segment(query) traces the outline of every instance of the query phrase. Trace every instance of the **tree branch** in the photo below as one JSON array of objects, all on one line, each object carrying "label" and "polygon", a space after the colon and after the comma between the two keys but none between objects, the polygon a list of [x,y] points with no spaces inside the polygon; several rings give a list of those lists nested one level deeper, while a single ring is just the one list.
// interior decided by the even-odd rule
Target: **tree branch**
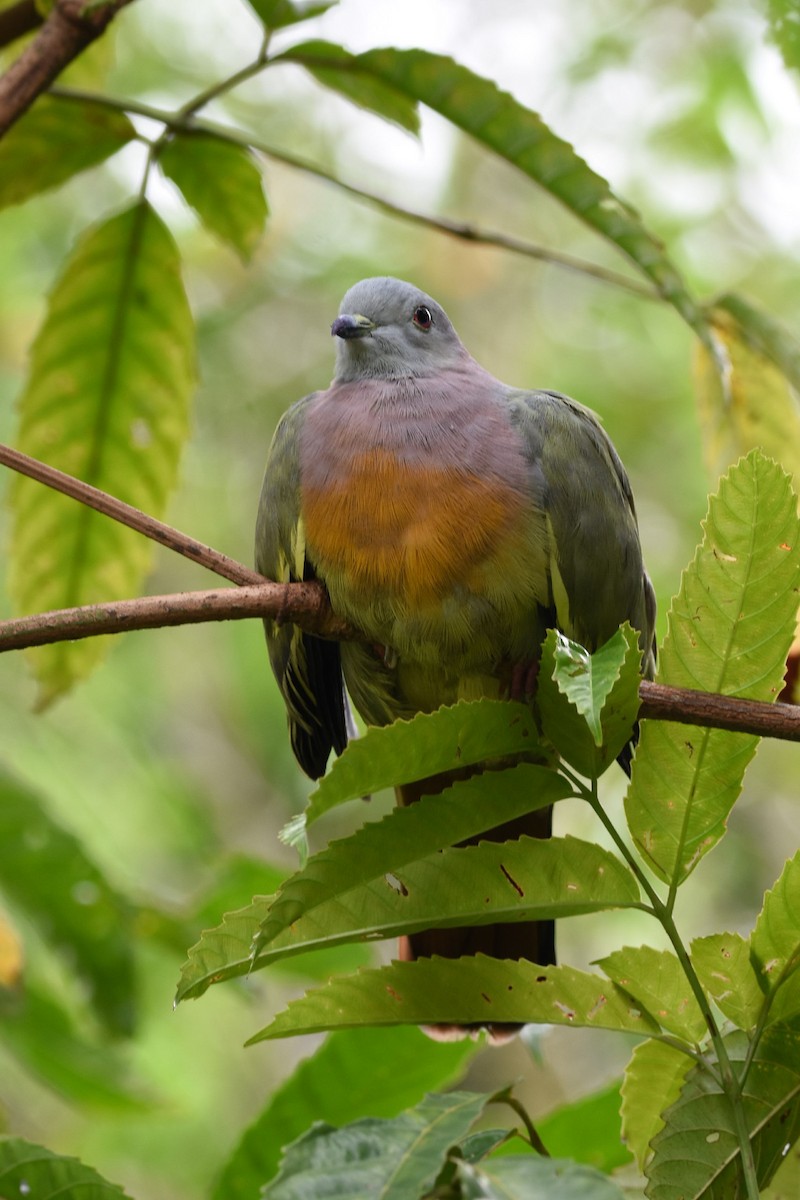
[{"label": "tree branch", "polygon": [[18,2],[0,11],[0,47],[6,46],[33,30],[43,23],[43,18],[36,7],[35,0],[18,0]]},{"label": "tree branch", "polygon": [[[279,584],[268,581],[252,569],[94,487],[0,443],[0,462],[110,517],[237,584],[239,590],[217,589],[140,598],[47,612],[0,623],[0,652],[107,634],[192,623],[268,616],[280,623],[291,622],[310,634],[334,640],[363,640],[363,635],[332,613],[325,588],[317,582]],[[640,684],[641,717],[719,728],[800,742],[800,706],[778,703],[772,704],[659,685],[645,680]]]},{"label": "tree branch", "polygon": [[[332,613],[324,586],[315,582],[279,584],[263,580],[256,585],[154,596],[41,613],[0,623],[0,653],[68,640],[139,630],[215,621],[270,617],[281,623],[290,622],[315,636],[339,640],[362,640],[362,635]],[[722,729],[800,742],[800,706],[778,703],[772,704],[656,684],[643,680],[640,686],[640,717]]]},{"label": "tree branch", "polygon": [[[133,0],[113,0],[90,8],[84,0],[58,0],[34,39],[0,79],[0,137],[26,111],[34,101],[57,77],[65,67],[102,33],[119,10]],[[23,20],[27,13],[19,12],[18,17]]]}]

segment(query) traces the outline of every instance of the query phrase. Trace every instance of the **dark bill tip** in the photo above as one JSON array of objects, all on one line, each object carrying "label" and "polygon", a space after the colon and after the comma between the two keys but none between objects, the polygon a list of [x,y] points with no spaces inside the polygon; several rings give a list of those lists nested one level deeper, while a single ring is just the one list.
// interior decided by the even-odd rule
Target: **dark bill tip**
[{"label": "dark bill tip", "polygon": [[331,326],[331,335],[347,339],[359,338],[368,336],[376,326],[370,319],[358,314],[354,315],[346,314],[336,318]]}]

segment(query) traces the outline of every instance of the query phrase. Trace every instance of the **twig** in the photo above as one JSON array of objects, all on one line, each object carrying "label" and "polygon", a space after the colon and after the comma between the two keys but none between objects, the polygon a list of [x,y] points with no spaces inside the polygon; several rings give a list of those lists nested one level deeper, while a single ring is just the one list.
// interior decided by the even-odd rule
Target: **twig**
[{"label": "twig", "polygon": [[140,510],[84,482],[0,443],[0,463],[36,480],[100,512],[239,585],[260,584],[265,581],[256,571],[144,513]]},{"label": "twig", "polygon": [[320,583],[308,582],[285,585],[262,580],[258,585],[161,595],[51,611],[0,623],[0,653],[68,640],[78,640],[95,636],[187,624],[268,616],[283,622],[290,622],[317,636],[341,640],[353,638],[357,635],[332,613],[324,587]]},{"label": "twig", "polygon": [[86,0],[58,0],[35,37],[0,79],[0,136],[26,111],[37,97],[55,80],[62,70],[102,33],[119,10],[133,0],[112,0],[108,3],[87,10]]},{"label": "twig", "polygon": [[640,686],[641,707],[640,718],[649,718],[778,738],[783,740],[800,741],[800,706],[786,703],[768,703],[688,689],[669,687],[644,680]]},{"label": "twig", "polygon": [[6,46],[33,30],[43,23],[43,18],[37,8],[34,0],[18,0],[18,2],[0,11],[0,47]]}]

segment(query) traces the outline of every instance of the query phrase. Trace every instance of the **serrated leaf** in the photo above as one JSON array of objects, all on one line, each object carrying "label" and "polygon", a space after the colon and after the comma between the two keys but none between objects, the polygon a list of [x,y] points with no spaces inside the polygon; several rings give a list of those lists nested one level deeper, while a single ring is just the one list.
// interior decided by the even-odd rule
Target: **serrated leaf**
[{"label": "serrated leaf", "polygon": [[456,960],[435,957],[405,962],[337,979],[295,1001],[247,1043],[329,1029],[354,1028],[360,1025],[514,1023],[536,1022],[621,1030],[642,1035],[659,1031],[654,1018],[636,1006],[626,994],[600,976],[565,966],[542,966],[526,961],[497,960],[480,954]]},{"label": "serrated leaf", "polygon": [[407,783],[452,769],[523,753],[543,758],[547,756],[540,744],[533,716],[527,705],[505,701],[478,700],[441,708],[433,713],[420,713],[410,720],[399,720],[387,727],[370,727],[363,736],[351,741],[312,794],[305,815],[305,823],[309,825],[335,806],[399,783]]},{"label": "serrated leaf", "polygon": [[649,1039],[636,1046],[626,1069],[621,1090],[622,1102],[621,1114],[623,1139],[643,1172],[651,1153],[650,1144],[653,1138],[664,1126],[663,1112],[678,1099],[685,1077],[693,1066],[693,1060],[674,1046],[656,1039]]},{"label": "serrated leaf", "polygon": [[[274,897],[256,897],[249,905],[224,915],[221,925],[203,933],[198,943],[189,949],[186,963],[182,967],[175,1002],[199,998],[211,985],[250,974],[254,968],[253,952],[256,935]],[[311,954],[301,953],[271,965],[279,969],[284,968],[307,979],[327,979],[331,972],[352,970],[371,962],[369,947],[361,944],[336,945],[331,948],[319,950]],[[256,960],[256,966],[265,965],[263,961]]]},{"label": "serrated leaf", "polygon": [[128,1065],[114,1048],[89,1041],[55,999],[28,981],[13,1011],[0,1017],[0,1036],[7,1051],[49,1088],[69,1101],[91,1108],[131,1113],[146,1111],[154,1102],[147,1097],[144,1086],[136,1080]]},{"label": "serrated leaf", "polygon": [[620,1111],[620,1079],[610,1085],[559,1108],[536,1121],[536,1129],[552,1158],[570,1158],[608,1173],[631,1160],[631,1154],[622,1141]]},{"label": "serrated leaf", "polygon": [[709,313],[709,320],[719,341],[725,346],[731,366],[724,395],[716,365],[706,348],[701,345],[697,349],[695,380],[705,457],[709,470],[715,478],[733,462],[756,447],[781,464],[798,483],[800,475],[800,346],[778,323],[737,296],[728,294]]},{"label": "serrated leaf", "polygon": [[292,0],[248,0],[249,4],[267,29],[276,29],[299,23],[326,12],[337,4],[339,0],[312,0],[306,3],[299,3]]},{"label": "serrated leaf", "polygon": [[21,203],[33,196],[60,185],[73,176],[104,161],[136,136],[136,131],[125,114],[91,101],[63,101],[45,95],[40,97],[28,112],[5,133],[0,143],[0,208]]},{"label": "serrated leaf", "polygon": [[593,1167],[566,1159],[525,1156],[511,1156],[492,1159],[477,1165],[458,1163],[458,1174],[461,1184],[463,1200],[623,1200],[623,1194],[614,1182]]},{"label": "serrated leaf", "polygon": [[285,1146],[317,1120],[340,1126],[365,1116],[390,1118],[418,1102],[426,1092],[454,1082],[478,1048],[471,1042],[433,1043],[415,1028],[400,1027],[392,1029],[344,1031],[331,1035],[311,1057],[302,1062],[272,1097],[255,1122],[249,1127],[223,1169],[212,1194],[212,1200],[254,1200],[263,1184],[272,1179],[278,1168],[281,1146]]},{"label": "serrated leaf", "polygon": [[[707,1067],[696,1066],[690,1072],[676,1102],[665,1112],[665,1126],[653,1141],[654,1155],[647,1171],[649,1181],[646,1193],[650,1200],[681,1200],[689,1195],[716,1200],[744,1194],[740,1154],[731,1103]],[[759,1187],[764,1189],[783,1160],[785,1147],[793,1145],[800,1132],[800,1032],[796,1024],[775,1024],[766,1031],[757,1048],[745,1080],[741,1100],[745,1123],[749,1133]],[[735,1073],[741,1078],[750,1043],[745,1034],[736,1030],[725,1038],[727,1052]]]},{"label": "serrated leaf", "polygon": [[7,1196],[27,1196],[34,1200],[69,1200],[78,1195],[82,1200],[130,1200],[122,1188],[103,1179],[95,1170],[76,1159],[62,1156],[20,1138],[0,1136],[0,1191]]},{"label": "serrated leaf", "polygon": [[800,850],[786,864],[774,888],[766,893],[764,904],[751,937],[752,960],[763,991],[774,997],[770,1010],[770,1020],[789,1019],[800,1013],[800,889]]},{"label": "serrated leaf", "polygon": [[690,1043],[698,1043],[707,1031],[705,1020],[678,959],[672,952],[645,946],[625,947],[595,962],[619,986],[625,990],[654,1016],[665,1030]]},{"label": "serrated leaf", "polygon": [[265,1200],[308,1200],[319,1196],[323,1179],[325,1197],[347,1200],[407,1200],[425,1195],[433,1185],[445,1161],[450,1147],[466,1135],[491,1098],[483,1094],[453,1092],[447,1095],[429,1095],[414,1108],[393,1119],[385,1120],[367,1118],[338,1129],[319,1123],[286,1149],[279,1176],[261,1192]]},{"label": "serrated leaf", "polygon": [[755,1025],[764,1003],[765,998],[751,960],[751,947],[749,941],[734,933],[721,933],[695,939],[691,945],[692,964],[704,988],[727,1018],[740,1028],[749,1032]]},{"label": "serrated leaf", "polygon": [[[79,241],[50,297],[46,318],[32,348],[30,376],[21,401],[20,449],[160,517],[176,478],[179,454],[188,429],[188,403],[194,379],[193,323],[181,280],[178,250],[166,227],[146,202],[138,204],[89,230]],[[12,589],[19,611],[24,614],[137,595],[150,560],[151,543],[143,537],[100,514],[29,479],[17,475],[11,491],[13,510]],[[45,704],[87,673],[105,652],[107,640],[95,638],[43,647],[30,652]]]},{"label": "serrated leaf", "polygon": [[[754,450],[723,477],[718,494],[711,498],[702,542],[682,578],[680,591],[668,615],[668,633],[659,656],[658,682],[772,702],[781,692],[786,656],[793,637],[800,572],[800,525],[795,497],[783,470]],[[643,723],[626,802],[627,819],[638,848],[658,876],[676,888],[723,835],[728,814],[739,793],[744,771],[755,751],[758,739],[750,735],[650,720]]]},{"label": "serrated leaf", "polygon": [[537,689],[537,704],[545,734],[568,763],[583,775],[595,779],[613,762],[630,739],[638,712],[641,653],[637,635],[627,623],[613,637],[593,654],[555,630],[549,630],[543,646]]},{"label": "serrated leaf", "polygon": [[[417,49],[401,50],[389,47],[349,56],[346,69],[355,76],[376,78],[411,100],[424,103],[536,181],[579,218],[625,253],[705,341],[710,339],[704,319],[672,262],[668,259],[662,242],[648,231],[634,209],[614,195],[607,181],[591,169],[569,144],[552,132],[542,119],[495,85],[448,57]],[[295,46],[286,56],[320,68],[328,65],[312,43]],[[331,66],[338,70],[344,69],[339,47]]]},{"label": "serrated leaf", "polygon": [[113,1033],[130,1034],[135,1020],[135,988],[133,946],[133,909],[126,899],[115,891],[86,853],[76,837],[52,820],[38,796],[8,776],[0,773],[0,889],[38,925],[47,941],[62,954],[85,982],[93,1006],[104,1025]]},{"label": "serrated leaf", "polygon": [[396,88],[369,74],[352,72],[353,55],[340,46],[326,41],[316,40],[303,43],[300,47],[294,47],[272,61],[286,60],[303,65],[318,82],[364,108],[414,134],[419,134],[420,122],[416,101],[409,98]]},{"label": "serrated leaf", "polygon": [[261,947],[311,909],[334,898],[339,893],[401,869],[408,864],[533,811],[549,805],[571,794],[571,789],[564,779],[546,768],[523,763],[515,768],[462,781],[435,796],[426,796],[407,808],[396,808],[379,822],[367,823],[351,837],[334,841],[283,884],[263,925],[259,939]]},{"label": "serrated leaf", "polygon": [[361,886],[343,891],[311,908],[259,950],[255,968],[302,950],[317,949],[347,941],[385,938],[423,930],[564,917],[637,905],[641,899],[635,877],[614,855],[600,847],[573,837],[547,839],[525,837],[504,843],[485,841],[476,846],[445,850],[380,875]]},{"label": "serrated leaf", "polygon": [[159,156],[159,163],[166,175],[173,181],[209,231],[231,246],[245,263],[250,260],[263,234],[268,214],[261,172],[253,155],[245,148],[209,134],[189,131],[175,134]]}]

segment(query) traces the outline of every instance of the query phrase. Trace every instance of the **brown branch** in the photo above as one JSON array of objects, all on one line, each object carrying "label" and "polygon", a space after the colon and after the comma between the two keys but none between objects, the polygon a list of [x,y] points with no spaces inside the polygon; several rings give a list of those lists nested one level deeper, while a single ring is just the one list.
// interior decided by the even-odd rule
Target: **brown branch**
[{"label": "brown branch", "polygon": [[0,136],[18,120],[34,101],[83,50],[102,34],[117,12],[133,0],[111,0],[105,4],[89,8],[85,0],[58,0],[35,37],[0,79]]},{"label": "brown branch", "polygon": [[[314,582],[278,584],[263,580],[257,585],[155,596],[47,612],[0,623],[0,653],[61,641],[161,627],[268,616],[281,622],[290,622],[316,636],[339,640],[359,640],[363,636],[332,613],[324,586]],[[773,704],[672,687],[642,681],[640,717],[721,729],[800,742],[800,706],[780,703]]]},{"label": "brown branch", "polygon": [[205,567],[219,575],[239,585],[260,584],[265,581],[256,571],[144,513],[103,491],[5,445],[0,444],[0,463],[80,502]]},{"label": "brown branch", "polygon": [[43,18],[37,8],[34,0],[18,0],[18,2],[0,11],[0,47],[6,46],[33,30],[43,23]]},{"label": "brown branch", "polygon": [[332,613],[325,588],[320,583],[309,582],[285,585],[262,580],[259,584],[233,589],[216,589],[154,596],[51,611],[0,623],[0,653],[68,640],[77,640],[95,636],[186,624],[269,616],[281,622],[291,622],[318,636],[340,640],[351,640],[358,635]]}]

